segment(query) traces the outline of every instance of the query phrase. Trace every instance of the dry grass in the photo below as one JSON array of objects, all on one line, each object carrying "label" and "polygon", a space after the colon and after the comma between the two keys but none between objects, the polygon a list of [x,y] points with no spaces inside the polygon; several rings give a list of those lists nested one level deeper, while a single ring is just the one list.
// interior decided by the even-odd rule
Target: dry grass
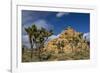
[{"label": "dry grass", "polygon": [[45,51],[46,52],[41,52],[39,56],[38,51],[34,51],[32,60],[31,57],[31,51],[27,49],[26,49],[22,55],[22,62],[34,62],[47,61],[58,61],[71,60],[82,60],[89,59],[90,58],[90,54],[89,50],[81,50],[80,52],[78,51],[68,53],[66,52],[61,53],[57,53]]}]

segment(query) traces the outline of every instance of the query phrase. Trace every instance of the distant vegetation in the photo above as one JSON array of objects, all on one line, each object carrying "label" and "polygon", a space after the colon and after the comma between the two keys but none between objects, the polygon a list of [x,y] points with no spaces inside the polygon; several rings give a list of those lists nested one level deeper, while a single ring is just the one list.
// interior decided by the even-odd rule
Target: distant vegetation
[{"label": "distant vegetation", "polygon": [[47,61],[58,61],[62,60],[60,61],[65,60],[78,60],[89,59],[90,57],[90,47],[87,40],[83,39],[83,33],[77,32],[70,26],[65,29],[60,35],[59,37],[52,40],[50,40],[46,45],[45,43],[48,39],[49,36],[53,35],[53,31],[51,30],[47,30],[44,28],[39,29],[35,26],[37,25],[32,25],[31,27],[25,28],[25,32],[26,31],[29,38],[29,41],[31,46],[30,47],[32,48],[26,48],[23,44],[22,47],[22,62],[32,62]]}]

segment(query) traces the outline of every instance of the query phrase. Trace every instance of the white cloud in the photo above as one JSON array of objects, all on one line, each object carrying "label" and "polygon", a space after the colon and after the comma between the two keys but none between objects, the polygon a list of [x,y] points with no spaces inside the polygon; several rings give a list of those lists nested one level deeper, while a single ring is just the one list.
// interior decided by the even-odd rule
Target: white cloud
[{"label": "white cloud", "polygon": [[44,43],[47,43],[52,40],[58,38],[60,34],[56,35],[51,35],[49,38],[48,36],[48,40]]},{"label": "white cloud", "polygon": [[25,28],[27,28],[31,25],[25,25],[23,26],[22,27],[22,34],[25,35],[26,35],[26,34]]},{"label": "white cloud", "polygon": [[56,36],[57,35],[53,35],[48,38],[51,40],[52,40],[59,37],[58,35]]},{"label": "white cloud", "polygon": [[23,35],[22,38],[22,44],[28,48],[30,48],[30,45],[28,35]]},{"label": "white cloud", "polygon": [[42,19],[38,20],[33,23],[38,27],[36,28],[41,29],[41,27],[45,28],[45,29],[49,30],[53,28],[53,25],[50,24],[46,21]]},{"label": "white cloud", "polygon": [[40,20],[34,21],[34,23],[28,24],[24,25],[22,28],[22,33],[25,34],[26,34],[25,28],[26,28],[30,27],[34,24],[36,25],[38,29],[42,29],[40,28],[42,27],[48,30],[55,28],[53,26],[53,25],[50,24],[46,21],[42,19],[38,19]]},{"label": "white cloud", "polygon": [[61,17],[65,15],[69,15],[69,13],[67,12],[60,12],[56,14],[56,17],[60,18]]},{"label": "white cloud", "polygon": [[90,41],[90,33],[84,33],[83,36],[84,39],[88,41]]}]

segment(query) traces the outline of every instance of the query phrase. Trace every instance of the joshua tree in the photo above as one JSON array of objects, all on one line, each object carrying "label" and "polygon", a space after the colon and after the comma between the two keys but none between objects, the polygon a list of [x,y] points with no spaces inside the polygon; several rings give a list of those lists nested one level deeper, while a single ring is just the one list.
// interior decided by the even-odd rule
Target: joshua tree
[{"label": "joshua tree", "polygon": [[41,48],[45,47],[44,46],[44,43],[47,41],[48,37],[52,35],[53,34],[52,30],[48,31],[46,29],[42,28],[41,29],[40,31],[39,29],[39,34],[40,34],[37,39],[38,39],[38,42],[36,43],[40,44],[38,47],[39,52],[38,50],[39,54],[38,52],[40,60],[41,60],[40,54],[41,50]]},{"label": "joshua tree", "polygon": [[64,41],[61,41],[57,43],[58,50],[59,49],[60,49],[60,53],[64,52],[63,51],[64,43]]},{"label": "joshua tree", "polygon": [[[33,34],[32,29],[31,27],[27,27],[29,28],[25,28],[26,33],[27,32],[29,38],[30,46],[31,44],[31,48],[33,51],[33,47],[32,38]],[[33,52],[31,50],[31,58],[32,60],[32,56]]]},{"label": "joshua tree", "polygon": [[[39,54],[38,52],[40,58],[40,48],[43,48],[45,42],[47,41],[48,37],[52,35],[53,34],[51,29],[50,31],[49,31],[44,28],[38,29],[37,29],[36,25],[32,25],[31,27],[25,28],[26,31],[29,37],[29,39],[31,46],[32,51],[31,52],[31,58],[32,60],[33,51],[34,49],[38,49]],[[35,47],[34,48],[34,46],[35,46]]]},{"label": "joshua tree", "polygon": [[61,52],[63,52],[64,42],[63,40],[60,44],[61,48]]},{"label": "joshua tree", "polygon": [[25,28],[25,31],[27,32],[29,39],[29,43],[30,41],[31,48],[33,48],[32,41],[32,34],[33,36],[32,28],[28,27],[29,28]]},{"label": "joshua tree", "polygon": [[32,27],[25,28],[25,30],[27,33],[29,37],[29,41],[31,46],[31,60],[32,58],[33,53],[35,42],[36,44],[35,40],[37,36],[36,37],[37,33],[37,27],[34,25],[30,26]]},{"label": "joshua tree", "polygon": [[83,33],[80,33],[79,36],[80,39],[84,38],[83,37]]}]

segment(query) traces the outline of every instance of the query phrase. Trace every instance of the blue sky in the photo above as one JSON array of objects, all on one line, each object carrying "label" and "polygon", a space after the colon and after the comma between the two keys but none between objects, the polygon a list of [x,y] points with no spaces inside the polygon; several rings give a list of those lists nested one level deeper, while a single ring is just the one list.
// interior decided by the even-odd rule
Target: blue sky
[{"label": "blue sky", "polygon": [[[26,10],[22,10],[22,27],[27,27],[33,25],[31,24],[36,24],[38,28],[39,27],[40,27],[44,26],[42,27],[49,29],[53,29],[55,35],[56,35],[58,34],[68,26],[70,25],[71,26],[77,31],[82,32],[84,33],[89,32],[90,28],[89,29],[90,25],[90,14],[88,13],[79,13],[65,12],[54,12],[40,11],[34,11]],[[23,34],[25,33],[23,30]]]},{"label": "blue sky", "polygon": [[22,40],[23,44],[25,44],[27,46],[31,45],[29,43],[27,32],[26,34],[25,29],[26,28],[34,24],[39,28],[43,27],[47,29],[48,30],[52,29],[54,33],[52,37],[50,38],[54,38],[58,37],[58,36],[63,30],[69,26],[73,27],[76,31],[85,33],[89,33],[90,31],[90,14],[88,13],[80,13],[76,12],[78,13],[72,12],[74,13],[70,12],[52,12],[42,11],[22,10]]}]

